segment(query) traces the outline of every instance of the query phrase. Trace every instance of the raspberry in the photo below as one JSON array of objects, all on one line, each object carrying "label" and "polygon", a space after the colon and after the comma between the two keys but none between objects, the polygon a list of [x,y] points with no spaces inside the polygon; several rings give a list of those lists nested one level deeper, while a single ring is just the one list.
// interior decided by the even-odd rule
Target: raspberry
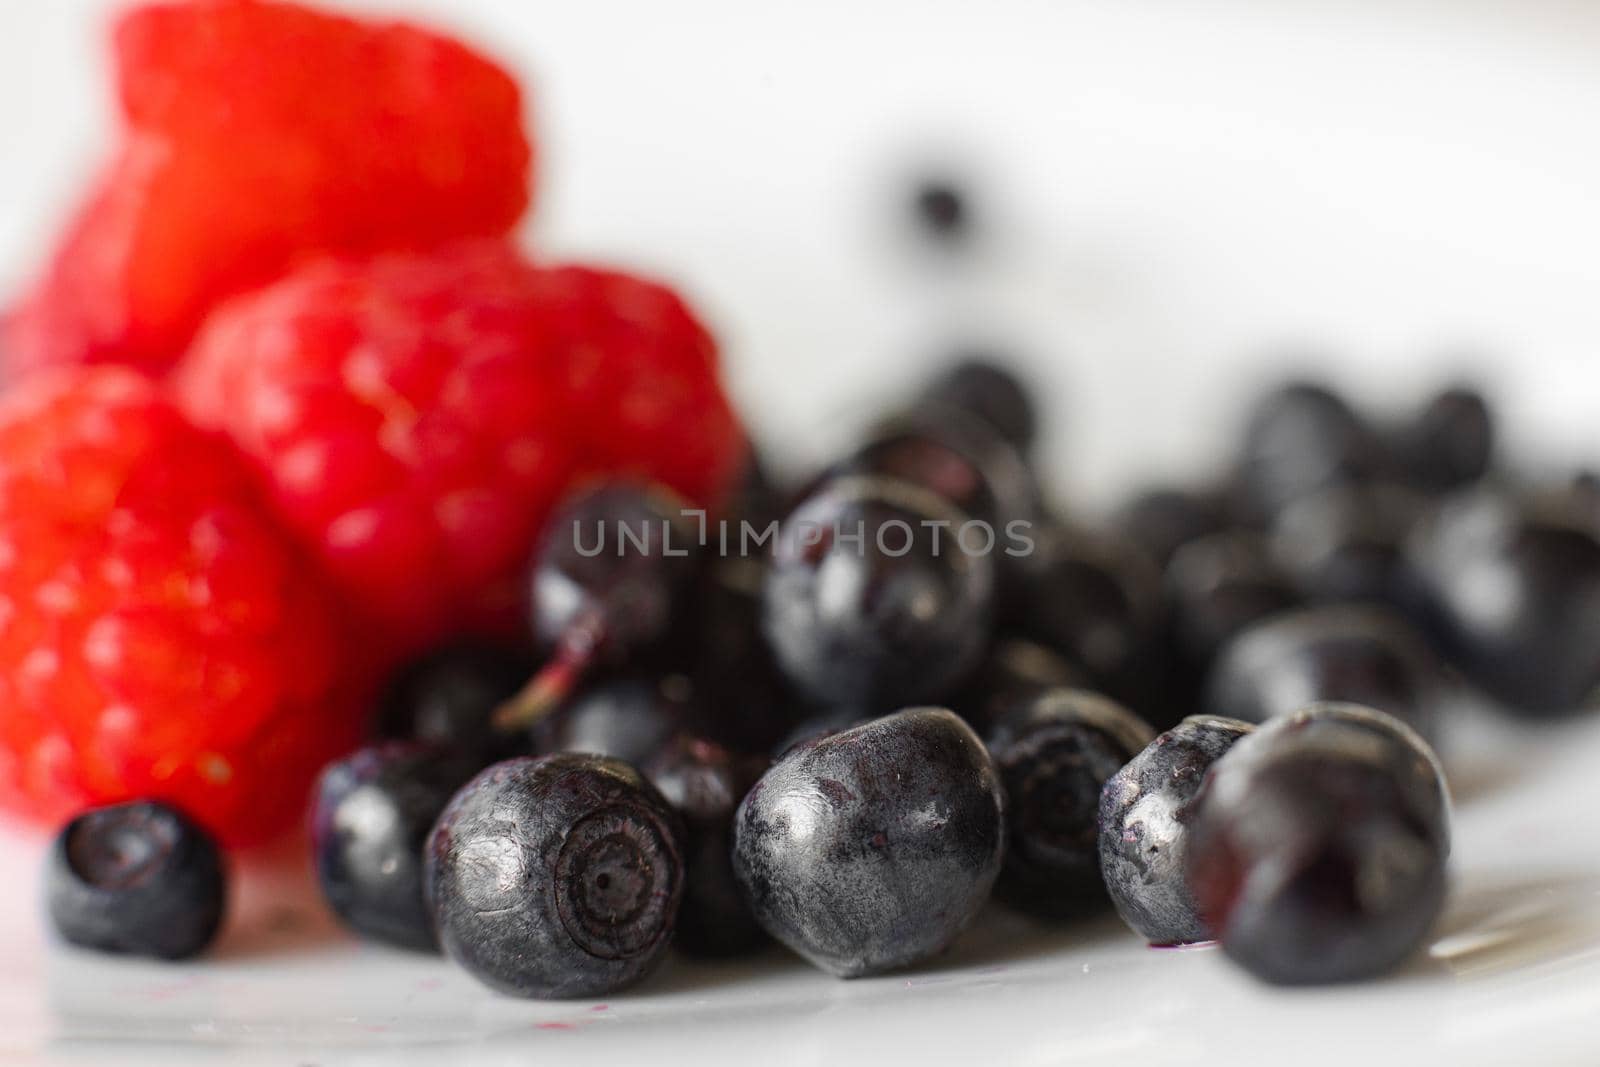
[{"label": "raspberry", "polygon": [[360,726],[354,671],[347,662],[333,599],[250,491],[248,471],[228,443],[190,425],[147,379],[119,367],[53,371],[13,384],[0,406],[0,805],[53,821],[90,805],[139,798],[158,798],[180,806],[228,842],[262,839],[297,819],[316,769],[354,742]]},{"label": "raspberry", "polygon": [[678,298],[658,285],[598,270],[532,268],[502,242],[471,242],[427,254],[397,254],[310,264],[275,285],[227,304],[210,320],[176,377],[179,393],[197,421],[225,430],[255,463],[284,522],[302,538],[392,651],[404,652],[461,629],[504,629],[518,620],[523,570],[545,517],[577,478],[617,472],[662,480],[696,502],[714,503],[741,460],[743,437],[716,379],[716,351],[708,335]]},{"label": "raspberry", "polygon": [[407,25],[358,21],[281,3],[213,0],[144,6],[124,15],[114,32],[120,97],[130,132],[98,180],[36,289],[23,300],[5,343],[13,366],[122,360],[158,372],[175,362],[207,311],[220,299],[271,280],[305,254],[429,247],[447,239],[504,234],[527,208],[531,150],[523,131],[520,92],[508,73],[456,42]]}]

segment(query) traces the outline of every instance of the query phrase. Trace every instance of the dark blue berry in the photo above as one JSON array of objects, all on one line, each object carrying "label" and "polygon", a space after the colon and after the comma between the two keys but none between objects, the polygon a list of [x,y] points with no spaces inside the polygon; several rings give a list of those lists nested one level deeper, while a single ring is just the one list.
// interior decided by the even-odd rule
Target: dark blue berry
[{"label": "dark blue berry", "polygon": [[1018,376],[999,359],[983,350],[968,350],[960,353],[953,362],[924,388],[918,401],[942,409],[954,409],[967,412],[979,418],[1021,454],[1026,454],[1033,445],[1036,434],[1037,415],[1031,392]]},{"label": "dark blue berry", "polygon": [[1043,645],[1086,671],[1096,687],[1131,703],[1142,703],[1149,693],[1154,656],[1161,636],[1163,606],[1159,572],[1139,549],[1104,535],[1054,523],[1033,529],[1034,551],[1017,561],[1020,578],[1017,598],[1003,624],[1005,630]]},{"label": "dark blue berry", "polygon": [[817,712],[805,717],[771,748],[771,755],[776,759],[781,758],[797,747],[821,738],[839,733],[870,721],[877,716],[857,708],[841,706]]},{"label": "dark blue berry", "polygon": [[753,913],[771,935],[822,969],[841,977],[863,976],[913,964],[942,951],[971,922],[987,898],[1000,867],[1004,834],[1000,785],[992,762],[972,730],[949,710],[921,708],[901,712],[797,747],[771,768],[747,794],[736,816],[734,867]]},{"label": "dark blue berry", "polygon": [[414,742],[389,742],[361,750],[324,768],[315,789],[311,825],[315,871],[323,895],[342,923],[359,935],[407,948],[435,951],[437,943],[424,897],[422,875],[424,845],[432,826],[458,788],[479,768],[477,763],[440,746]]},{"label": "dark blue berry", "polygon": [[56,837],[47,860],[44,899],[53,925],[64,941],[98,951],[173,959],[192,957],[210,945],[222,920],[227,882],[216,846],[206,832],[181,813],[160,802],[138,801],[94,809],[72,820]]},{"label": "dark blue berry", "polygon": [[647,664],[682,662],[688,658],[694,627],[686,624],[705,554],[697,523],[683,500],[664,487],[604,482],[573,495],[556,510],[542,536],[530,578],[531,629],[535,640],[550,658],[523,690],[500,708],[495,724],[505,730],[533,723],[571,693],[598,668],[641,668]]},{"label": "dark blue berry", "polygon": [[482,765],[526,752],[526,735],[493,729],[490,721],[497,707],[519,690],[533,666],[525,653],[478,641],[445,646],[406,666],[391,680],[380,704],[378,731],[382,737],[447,745]]},{"label": "dark blue berry", "polygon": [[617,678],[599,682],[580,690],[576,696],[534,726],[533,746],[537,753],[576,752],[612,757],[638,766],[691,719],[691,683],[682,674],[660,677]]},{"label": "dark blue berry", "polygon": [[1455,386],[1442,391],[1432,398],[1414,418],[1400,427],[1391,444],[1402,476],[1417,488],[1434,492],[1452,491],[1482,479],[1491,470],[1496,435],[1493,415],[1484,396],[1473,387]]},{"label": "dark blue berry", "polygon": [[956,242],[968,237],[972,222],[967,192],[953,179],[941,177],[930,177],[922,180],[914,188],[911,202],[914,219],[919,227],[930,236],[945,242]]},{"label": "dark blue berry", "polygon": [[1193,816],[1193,801],[1210,766],[1254,727],[1238,720],[1211,716],[1191,716],[1161,735],[1108,780],[1101,793],[1099,812],[1099,851],[1101,871],[1108,892],[1120,916],[1136,932],[1155,945],[1179,945],[1212,939],[1187,883],[1188,828]]},{"label": "dark blue berry", "polygon": [[685,828],[686,881],[678,918],[675,945],[692,956],[727,956],[746,953],[766,943],[766,935],[749,910],[735,878],[732,865],[733,823],[735,809],[768,766],[766,759],[738,755],[714,743],[681,733],[646,765],[643,773],[680,815]]},{"label": "dark blue berry", "polygon": [[1280,614],[1249,628],[1232,641],[1214,667],[1207,687],[1206,706],[1212,713],[1258,723],[1319,701],[1361,703],[1393,715],[1430,740],[1437,736],[1441,707],[1449,696],[1448,679],[1428,644],[1403,618],[1384,608],[1352,604],[1324,606]]},{"label": "dark blue berry", "polygon": [[1365,480],[1383,473],[1387,465],[1386,449],[1374,430],[1342,397],[1323,385],[1296,381],[1264,395],[1248,417],[1237,472],[1246,503],[1257,517],[1269,518],[1294,499],[1328,486]]},{"label": "dark blue berry", "polygon": [[1127,709],[1102,695],[1084,690],[1052,689],[1006,711],[991,725],[986,740],[1005,790],[1007,834],[1005,865],[997,887],[997,897],[1017,909],[1050,918],[1077,915],[1104,905],[1107,897],[1098,852],[1098,815],[1102,788],[1109,779],[1148,744],[1154,735],[1149,726]]},{"label": "dark blue berry", "polygon": [[425,887],[441,945],[448,956],[484,983],[510,995],[540,998],[592,997],[610,993],[639,981],[658,965],[671,939],[684,883],[682,828],[670,806],[633,768],[617,760],[569,753],[509,760],[486,769],[459,791],[437,822],[426,846]]},{"label": "dark blue berry", "polygon": [[1362,601],[1387,604],[1413,617],[1422,613],[1423,594],[1420,579],[1407,555],[1407,542],[1426,512],[1426,500],[1416,493],[1393,484],[1374,482],[1333,487],[1306,495],[1280,510],[1272,526],[1271,545],[1276,560],[1308,599],[1315,601]]},{"label": "dark blue berry", "polygon": [[1214,765],[1197,798],[1188,843],[1191,889],[1227,954],[1261,980],[1276,984],[1305,985],[1365,979],[1390,971],[1421,947],[1440,910],[1445,894],[1450,832],[1448,795],[1435,757],[1418,735],[1391,717],[1353,705],[1320,705],[1273,720],[1241,740]]},{"label": "dark blue berry", "polygon": [[1496,489],[1485,489],[1450,499],[1424,527],[1412,546],[1416,565],[1428,592],[1435,623],[1448,650],[1463,670],[1513,712],[1537,718],[1568,714],[1593,705],[1600,682],[1600,528],[1571,494],[1522,496]]},{"label": "dark blue berry", "polygon": [[892,707],[945,697],[973,667],[984,649],[992,609],[994,578],[990,554],[964,551],[957,538],[966,518],[929,490],[889,478],[845,477],[827,481],[783,523],[765,586],[763,629],[785,674],[807,696],[820,703],[868,708]]}]

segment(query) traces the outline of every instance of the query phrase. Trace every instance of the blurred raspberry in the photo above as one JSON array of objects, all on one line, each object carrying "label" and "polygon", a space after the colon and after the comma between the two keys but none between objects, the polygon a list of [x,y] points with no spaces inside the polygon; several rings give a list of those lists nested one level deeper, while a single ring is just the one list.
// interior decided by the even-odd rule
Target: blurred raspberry
[{"label": "blurred raspberry", "polygon": [[141,376],[123,369],[46,372],[14,384],[0,401],[0,804],[44,820],[60,820],[88,805],[148,796],[172,801],[231,843],[261,839],[296,821],[317,768],[357,740],[359,699],[332,597],[260,506],[241,460],[228,443],[193,427]]},{"label": "blurred raspberry", "polygon": [[129,132],[87,197],[35,289],[21,300],[1,348],[13,367],[120,360],[157,372],[174,364],[207,311],[221,298],[269,281],[308,252],[423,248],[458,237],[499,235],[509,230],[527,206],[531,150],[523,131],[520,91],[506,72],[456,42],[408,25],[359,21],[286,4],[241,0],[144,5],[122,16],[115,33],[118,85]]},{"label": "blurred raspberry", "polygon": [[390,255],[309,265],[276,285],[223,306],[207,325],[176,378],[184,404],[197,421],[226,430],[256,464],[284,522],[299,534],[393,651],[410,650],[463,628],[504,630],[519,620],[523,573],[532,544],[549,511],[578,477],[624,471],[662,480],[699,502],[714,502],[743,458],[739,427],[717,383],[715,346],[679,299],[659,286],[599,271],[533,269],[501,242],[474,242],[426,255]]}]

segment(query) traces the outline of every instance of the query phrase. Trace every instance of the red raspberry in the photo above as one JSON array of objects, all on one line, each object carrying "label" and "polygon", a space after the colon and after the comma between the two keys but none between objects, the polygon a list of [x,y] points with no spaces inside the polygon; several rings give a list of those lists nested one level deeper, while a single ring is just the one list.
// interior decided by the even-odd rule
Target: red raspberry
[{"label": "red raspberry", "polygon": [[308,252],[422,248],[457,237],[498,235],[507,232],[527,207],[531,149],[523,132],[520,92],[508,73],[456,42],[404,24],[356,21],[288,4],[240,0],[145,5],[123,16],[114,32],[120,95],[130,132],[65,237],[38,287],[21,304],[6,344],[14,367],[112,360],[161,371],[175,362],[205,314],[219,299],[269,281]]},{"label": "red raspberry", "polygon": [[89,805],[149,796],[174,802],[230,842],[260,839],[296,820],[316,769],[355,741],[361,724],[332,598],[260,506],[242,462],[228,443],[193,427],[143,377],[123,369],[55,371],[14,384],[0,401],[0,805],[56,821]]},{"label": "red raspberry", "polygon": [[180,393],[196,420],[225,429],[257,465],[282,518],[321,558],[328,571],[396,651],[414,648],[461,628],[511,625],[518,618],[524,566],[545,517],[577,477],[625,471],[660,479],[699,502],[714,502],[743,457],[740,429],[717,383],[715,345],[677,297],[658,285],[600,271],[532,269],[503,243],[479,242],[438,251],[316,264],[217,311],[176,377]]}]

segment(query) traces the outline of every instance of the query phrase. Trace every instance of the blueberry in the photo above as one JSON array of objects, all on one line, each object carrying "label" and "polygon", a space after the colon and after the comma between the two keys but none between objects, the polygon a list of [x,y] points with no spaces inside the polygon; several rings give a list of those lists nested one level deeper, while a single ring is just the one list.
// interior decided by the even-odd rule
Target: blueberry
[{"label": "blueberry", "polygon": [[1410,615],[1420,614],[1423,597],[1419,580],[1407,555],[1407,541],[1426,512],[1425,499],[1411,491],[1389,483],[1374,482],[1328,488],[1303,496],[1281,510],[1272,526],[1271,545],[1275,558],[1308,599],[1324,601],[1365,601],[1387,604]]},{"label": "blueberry", "polygon": [[1451,499],[1423,527],[1410,546],[1445,644],[1462,669],[1513,712],[1534,717],[1549,717],[1578,711],[1593,704],[1600,681],[1600,530],[1586,511],[1573,506],[1573,496],[1518,495],[1490,487]]},{"label": "blueberry", "polygon": [[1190,884],[1197,901],[1227,955],[1263,981],[1297,986],[1374,977],[1396,967],[1422,945],[1444,902],[1450,833],[1447,791],[1435,757],[1416,733],[1385,714],[1353,705],[1324,704],[1273,720],[1242,739],[1215,764],[1196,799],[1188,844]]},{"label": "blueberry", "polygon": [[67,942],[99,951],[172,959],[192,957],[210,945],[220,925],[225,903],[226,879],[217,848],[206,832],[177,810],[157,801],[138,801],[94,809],[75,818],[56,836],[47,861],[45,883],[46,907],[57,933]]},{"label": "blueberry", "polygon": [[1298,605],[1302,600],[1291,579],[1272,556],[1267,540],[1248,530],[1230,530],[1193,541],[1175,553],[1164,576],[1175,653],[1187,667],[1190,678],[1202,678],[1216,654],[1231,638],[1250,624]]},{"label": "blueberry", "polygon": [[1400,428],[1391,444],[1401,471],[1408,482],[1420,489],[1436,492],[1451,491],[1471,484],[1483,478],[1492,467],[1495,439],[1494,418],[1487,401],[1479,391],[1469,386],[1455,386],[1443,390],[1431,399],[1414,418]]},{"label": "blueberry", "polygon": [[533,727],[533,746],[536,753],[575,752],[612,757],[638,766],[691,719],[691,683],[681,675],[610,678],[585,688]]},{"label": "blueberry", "polygon": [[967,412],[979,418],[1021,454],[1027,454],[1036,437],[1037,415],[1031,392],[1014,371],[1005,366],[1001,360],[984,350],[966,350],[924,388],[919,399],[921,403],[945,410],[954,409]]},{"label": "blueberry", "polygon": [[490,987],[511,995],[542,998],[594,997],[637,983],[657,966],[670,942],[684,884],[682,826],[666,800],[629,765],[604,757],[566,753],[505,761],[483,771],[456,794],[433,829],[426,846],[425,887],[442,948],[448,956]]},{"label": "blueberry", "polygon": [[985,645],[992,608],[994,577],[989,554],[963,550],[958,539],[966,518],[935,493],[889,478],[845,477],[827,481],[782,525],[764,592],[763,629],[786,676],[810,698],[822,704],[879,708],[944,697],[975,665]]},{"label": "blueberry", "polygon": [[1154,732],[1132,712],[1104,696],[1084,690],[1052,689],[1006,711],[991,725],[986,742],[1003,784],[1006,797],[1007,851],[996,895],[1014,908],[1045,917],[1068,917],[1104,905],[1107,896],[1098,854],[1098,812],[1103,785],[1150,742]]},{"label": "blueberry", "polygon": [[430,829],[457,789],[478,770],[478,764],[439,746],[414,742],[389,742],[361,750],[324,768],[314,793],[311,827],[315,871],[322,893],[341,923],[361,936],[412,949],[436,950],[437,943],[423,893],[423,851]]},{"label": "blueberry", "polygon": [[1216,664],[1208,682],[1206,706],[1213,713],[1259,723],[1316,702],[1332,701],[1365,704],[1395,716],[1429,739],[1437,736],[1440,709],[1449,695],[1447,678],[1426,640],[1401,617],[1383,608],[1359,605],[1331,605],[1280,614],[1245,630],[1229,645]]},{"label": "blueberry", "polygon": [[1238,463],[1238,476],[1245,500],[1256,515],[1267,519],[1296,498],[1331,485],[1362,481],[1381,474],[1387,466],[1387,453],[1378,435],[1342,397],[1321,384],[1294,381],[1263,396],[1248,417]]},{"label": "blueberry", "polygon": [[1124,503],[1113,518],[1112,528],[1128,538],[1159,566],[1164,568],[1178,550],[1190,542],[1222,531],[1233,523],[1232,510],[1226,494],[1216,491],[1197,491],[1178,488],[1157,488],[1143,492]]},{"label": "blueberry", "polygon": [[681,733],[646,765],[643,773],[680,815],[685,828],[686,880],[677,923],[676,946],[690,955],[727,956],[746,953],[766,943],[766,935],[746,905],[732,868],[733,819],[737,806],[768,766],[765,759],[739,755],[711,742]]},{"label": "blueberry", "polygon": [[942,405],[926,398],[915,407],[878,424],[854,452],[828,471],[824,477],[875,476],[898,479],[934,492],[970,519],[988,523],[1000,532],[1009,522],[1031,518],[1038,496],[1032,474],[1018,452],[985,417],[962,407]]},{"label": "blueberry", "polygon": [[992,645],[972,677],[952,699],[952,708],[980,733],[1005,709],[1030,700],[1045,690],[1053,688],[1083,688],[1091,684],[1083,671],[1043,645],[1017,638],[1001,638]]},{"label": "blueberry", "polygon": [[966,191],[952,179],[941,177],[927,177],[914,187],[911,204],[914,218],[918,226],[930,236],[945,242],[957,242],[967,237],[971,227],[970,208]]},{"label": "blueberry", "polygon": [[1161,735],[1106,782],[1100,797],[1098,842],[1101,872],[1108,892],[1120,916],[1136,932],[1155,945],[1178,945],[1210,940],[1211,936],[1187,883],[1188,827],[1193,815],[1193,801],[1210,766],[1254,727],[1238,720],[1211,716],[1191,716]]},{"label": "blueberry", "polygon": [[665,487],[602,482],[571,497],[556,510],[541,538],[530,579],[531,627],[535,640],[551,657],[525,688],[500,709],[495,722],[502,730],[532,723],[561,701],[598,668],[641,667],[683,659],[694,628],[684,624],[706,553],[687,503]]},{"label": "blueberry", "polygon": [[1020,597],[1004,624],[1007,631],[1039,643],[1084,669],[1097,687],[1132,703],[1143,701],[1151,678],[1151,662],[1161,634],[1163,607],[1159,572],[1139,550],[1105,535],[1054,523],[1034,529],[1032,553],[1017,561],[1022,575]]},{"label": "blueberry", "polygon": [[517,691],[533,666],[525,654],[486,642],[456,643],[436,650],[403,668],[390,682],[380,704],[378,733],[381,737],[448,745],[482,765],[525,752],[525,736],[492,729],[490,720],[496,708]]},{"label": "blueberry", "polygon": [[976,735],[953,712],[920,707],[897,713],[798,747],[773,766],[747,794],[735,818],[734,869],[755,917],[771,935],[822,969],[840,977],[864,976],[912,964],[941,952],[970,923],[985,902],[1000,868],[1004,831],[1000,787],[994,766]]}]

